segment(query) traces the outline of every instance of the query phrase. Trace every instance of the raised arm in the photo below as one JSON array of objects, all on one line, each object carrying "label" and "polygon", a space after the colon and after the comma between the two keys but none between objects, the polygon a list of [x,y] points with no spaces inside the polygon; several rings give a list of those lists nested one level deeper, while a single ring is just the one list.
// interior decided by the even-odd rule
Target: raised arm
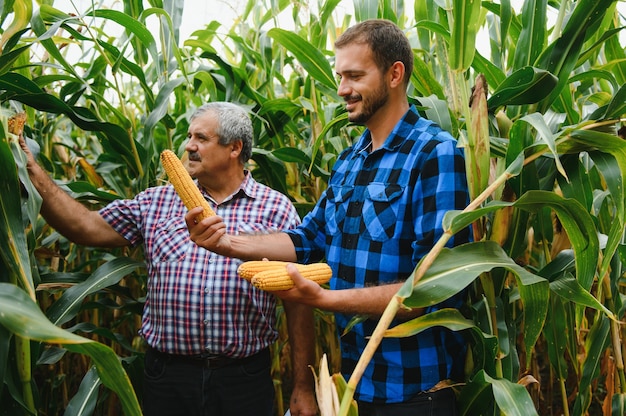
[{"label": "raised arm", "polygon": [[36,162],[23,137],[20,136],[19,143],[27,157],[27,169],[30,179],[42,198],[41,215],[45,218],[49,225],[70,240],[78,244],[91,246],[108,247],[116,247],[129,245],[128,241],[119,234],[101,217],[97,211],[91,211],[62,190]]}]

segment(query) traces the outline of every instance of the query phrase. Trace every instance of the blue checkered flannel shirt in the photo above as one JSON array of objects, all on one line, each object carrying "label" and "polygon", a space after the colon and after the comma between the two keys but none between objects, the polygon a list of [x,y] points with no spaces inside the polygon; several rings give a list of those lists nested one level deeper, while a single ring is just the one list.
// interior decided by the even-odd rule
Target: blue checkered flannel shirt
[{"label": "blue checkered flannel shirt", "polygon": [[[447,211],[464,209],[469,201],[463,153],[453,138],[434,123],[419,116],[412,105],[410,109],[398,123],[382,147],[370,153],[370,133],[366,130],[356,144],[342,153],[334,167],[328,187],[314,208],[304,219],[300,227],[287,231],[295,245],[299,262],[306,263],[323,259],[334,269],[330,289],[338,290],[405,281],[422,257],[427,254],[442,234],[442,218]],[[355,398],[362,401],[380,403],[402,402],[450,377],[454,360],[463,358],[464,344],[459,335],[437,326],[409,338],[384,338],[357,387]],[[367,320],[353,327],[341,338],[342,371],[347,379],[352,372],[378,320]],[[462,297],[457,296],[427,309],[427,313],[443,307],[459,307]],[[470,237],[467,229],[449,240],[448,247],[467,242]],[[342,334],[352,316],[336,314],[337,330]]]}]

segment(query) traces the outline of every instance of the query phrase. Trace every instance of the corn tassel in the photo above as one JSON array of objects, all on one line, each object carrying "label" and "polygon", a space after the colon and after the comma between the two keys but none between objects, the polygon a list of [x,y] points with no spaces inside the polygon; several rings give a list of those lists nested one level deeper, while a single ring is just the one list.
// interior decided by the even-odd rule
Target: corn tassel
[{"label": "corn tassel", "polygon": [[204,212],[196,218],[199,221],[205,218],[215,215],[215,213],[202,195],[191,177],[176,154],[170,150],[166,150],[161,153],[161,162],[174,188],[188,210],[199,206],[203,207]]},{"label": "corn tassel", "polygon": [[[250,280],[252,284],[259,289],[267,291],[275,291],[286,290],[294,287],[294,284],[286,269],[282,267],[259,272]],[[296,268],[305,278],[313,281],[319,284],[327,283],[332,278],[332,272],[329,266],[324,263],[315,263],[306,265],[295,264]]]},{"label": "corn tassel", "polygon": [[277,270],[275,269],[283,270],[288,263],[289,262],[277,261],[248,261],[243,263],[239,266],[237,271],[239,276],[249,281],[258,273],[263,271],[270,270]]}]

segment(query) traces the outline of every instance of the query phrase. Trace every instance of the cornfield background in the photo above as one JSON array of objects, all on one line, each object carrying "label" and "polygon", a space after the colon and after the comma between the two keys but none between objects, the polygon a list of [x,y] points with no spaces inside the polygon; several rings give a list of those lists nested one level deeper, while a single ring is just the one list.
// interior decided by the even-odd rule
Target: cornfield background
[{"label": "cornfield background", "polygon": [[[39,145],[39,161],[62,187],[93,209],[165,181],[157,156],[166,148],[181,153],[191,111],[206,101],[227,100],[246,106],[253,118],[256,140],[251,169],[255,178],[290,196],[303,216],[324,191],[335,158],[362,132],[360,127],[348,124],[332,71],[334,38],[352,23],[375,17],[391,19],[407,32],[416,52],[409,97],[422,113],[452,133],[465,149],[473,203],[466,211],[448,213],[445,224],[449,235],[471,223],[475,242],[450,250],[433,249],[431,263],[418,267],[401,292],[405,305],[416,306],[440,301],[467,287],[467,305],[462,311],[441,311],[384,332],[384,336],[403,336],[433,325],[444,325],[467,336],[466,378],[456,386],[463,415],[626,415],[624,299],[626,141],[626,69],[624,0],[526,0],[515,10],[509,1],[448,0],[422,1],[354,1],[354,14],[336,14],[340,2],[249,1],[232,27],[213,20],[183,40],[179,36],[184,1],[96,1],[84,10],[59,10],[52,1],[6,0],[1,3],[0,74],[0,214],[0,414],[141,414],[142,343],[137,336],[146,280],[141,249],[102,250],[74,245],[50,228],[39,215],[40,200],[28,180],[16,137],[6,130],[7,118],[22,110],[29,116],[25,134]],[[284,321],[280,340],[273,348],[278,414],[282,415],[289,395],[289,359]],[[329,354],[331,373],[339,370],[338,343],[331,314],[316,310],[317,352]],[[477,51],[478,31],[487,33],[489,55]]]}]

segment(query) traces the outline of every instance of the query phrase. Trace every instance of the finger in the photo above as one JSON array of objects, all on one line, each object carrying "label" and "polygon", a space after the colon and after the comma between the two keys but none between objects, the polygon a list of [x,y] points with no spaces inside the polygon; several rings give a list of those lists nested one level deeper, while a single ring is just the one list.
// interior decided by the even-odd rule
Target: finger
[{"label": "finger", "polygon": [[189,210],[185,216],[185,221],[187,225],[188,228],[192,228],[196,225],[198,224],[198,218],[200,214],[202,214],[203,210],[202,207],[196,207],[190,210]]},{"label": "finger", "polygon": [[290,263],[286,265],[287,271],[289,275],[297,286],[299,281],[301,283],[304,278],[298,270],[296,266],[294,264]]}]

